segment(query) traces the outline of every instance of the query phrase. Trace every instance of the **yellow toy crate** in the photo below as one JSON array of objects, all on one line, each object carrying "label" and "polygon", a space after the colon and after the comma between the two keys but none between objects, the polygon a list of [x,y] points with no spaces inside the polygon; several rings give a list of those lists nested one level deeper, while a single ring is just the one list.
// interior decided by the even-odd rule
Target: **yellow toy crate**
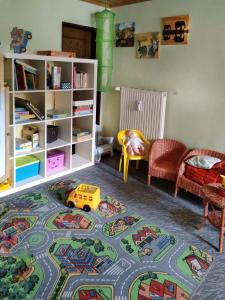
[{"label": "yellow toy crate", "polygon": [[85,184],[80,184],[79,186],[70,193],[67,200],[66,199],[66,204],[71,208],[75,207],[78,208],[82,209],[85,211],[90,211],[90,209],[96,210],[100,202],[100,188],[96,186]]}]

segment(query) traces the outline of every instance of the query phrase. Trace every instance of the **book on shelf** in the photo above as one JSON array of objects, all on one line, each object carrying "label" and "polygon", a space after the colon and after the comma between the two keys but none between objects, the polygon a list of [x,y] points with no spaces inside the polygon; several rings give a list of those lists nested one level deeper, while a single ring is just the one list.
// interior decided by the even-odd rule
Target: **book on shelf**
[{"label": "book on shelf", "polygon": [[47,112],[47,116],[50,118],[56,119],[59,118],[65,118],[70,116],[70,113],[66,112],[62,113],[64,112],[60,112],[56,110],[48,110]]},{"label": "book on shelf", "polygon": [[89,110],[85,111],[80,111],[76,112],[78,111],[73,112],[73,116],[77,117],[78,116],[85,116],[93,113],[93,111]]},{"label": "book on shelf", "polygon": [[93,112],[93,105],[88,105],[84,106],[77,106],[73,107],[73,115],[75,116],[79,116],[83,115],[92,114]]},{"label": "book on shelf", "polygon": [[75,136],[79,137],[87,135],[91,133],[89,130],[81,128],[73,128],[73,136]]},{"label": "book on shelf", "polygon": [[40,55],[55,56],[62,57],[66,57],[75,58],[76,56],[76,52],[68,52],[64,51],[48,50],[40,50],[42,51],[37,51],[37,54]]},{"label": "book on shelf", "polygon": [[31,119],[35,119],[37,117],[33,114],[30,114],[30,113],[26,115],[18,115],[20,116],[16,115],[15,118],[15,120],[18,121],[22,121]]},{"label": "book on shelf", "polygon": [[15,97],[15,104],[16,108],[18,107],[22,108],[20,107],[27,109],[30,113],[35,115],[36,118],[40,120],[44,120],[45,117],[44,114],[40,113],[42,112],[32,104],[31,101],[27,100],[17,97]]},{"label": "book on shelf", "polygon": [[61,75],[61,66],[52,66],[52,72],[51,76],[52,84],[52,89],[60,89]]},{"label": "book on shelf", "polygon": [[73,106],[77,107],[80,106],[92,105],[93,106],[94,101],[92,100],[78,100],[80,101],[74,100],[73,102]]},{"label": "book on shelf", "polygon": [[37,69],[19,60],[15,60],[14,68],[15,70],[15,90],[32,90],[36,88],[36,82],[38,71]]},{"label": "book on shelf", "polygon": [[79,71],[77,71],[76,66],[74,66],[73,71],[73,85],[75,89],[78,88],[87,88],[88,86],[88,73]]},{"label": "book on shelf", "polygon": [[26,90],[26,86],[25,73],[22,65],[16,64],[15,65],[15,78],[16,76],[15,80],[16,84],[15,85],[15,89],[20,90]]},{"label": "book on shelf", "polygon": [[74,136],[74,141],[76,142],[80,142],[88,140],[92,138],[92,134],[90,133],[82,136]]},{"label": "book on shelf", "polygon": [[31,73],[35,75],[39,74],[38,73],[38,70],[32,66],[31,66],[27,64],[22,61],[18,60],[15,60],[15,63],[19,65],[23,66],[24,70],[26,70],[26,71]]},{"label": "book on shelf", "polygon": [[36,88],[35,81],[35,77],[34,77],[35,75],[26,71],[25,70],[25,74],[27,89],[30,90],[34,90]]},{"label": "book on shelf", "polygon": [[77,81],[76,74],[76,65],[74,65],[73,68],[73,86],[74,90],[76,87],[76,79]]},{"label": "book on shelf", "polygon": [[33,142],[23,138],[16,138],[16,152],[19,153],[17,152],[22,152],[31,151],[33,148],[32,143]]}]

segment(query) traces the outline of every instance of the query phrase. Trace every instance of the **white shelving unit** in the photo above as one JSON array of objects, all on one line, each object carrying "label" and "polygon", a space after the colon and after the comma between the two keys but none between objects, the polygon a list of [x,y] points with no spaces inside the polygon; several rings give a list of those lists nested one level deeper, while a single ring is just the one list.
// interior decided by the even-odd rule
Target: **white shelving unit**
[{"label": "white shelving unit", "polygon": [[[9,85],[9,116],[10,124],[8,130],[10,134],[10,153],[9,158],[11,188],[7,190],[0,192],[0,198],[17,191],[37,185],[56,178],[90,166],[94,164],[95,131],[96,93],[97,60],[45,56],[37,55],[5,53],[4,55],[4,81]],[[37,69],[38,71],[37,89],[33,90],[15,90],[15,60],[23,62]],[[16,138],[20,138],[23,126],[29,124],[37,126],[39,133],[39,147],[35,148],[30,151],[19,153],[16,152]],[[16,160],[20,157],[25,157],[29,155],[36,156],[40,162],[39,174],[38,175],[22,181],[16,181]],[[29,120],[18,123],[15,118],[15,98],[18,97],[28,100],[42,112],[45,117],[43,121],[37,119]],[[61,66],[61,82],[71,82],[71,88],[53,90],[47,88],[47,65]],[[56,149],[63,151],[65,156],[64,167],[54,172],[47,171],[47,159],[48,151]],[[73,99],[86,100],[93,100],[93,114],[78,116],[73,116]],[[73,72],[75,64],[79,71],[87,73],[88,83],[86,88],[73,88],[74,75]],[[88,129],[92,133],[92,137],[83,142],[75,142],[72,132],[75,127]],[[58,139],[51,143],[47,143],[47,125],[57,125],[59,129]],[[61,113],[66,113],[67,115],[61,118],[50,119],[47,113],[50,109],[54,109]]]}]

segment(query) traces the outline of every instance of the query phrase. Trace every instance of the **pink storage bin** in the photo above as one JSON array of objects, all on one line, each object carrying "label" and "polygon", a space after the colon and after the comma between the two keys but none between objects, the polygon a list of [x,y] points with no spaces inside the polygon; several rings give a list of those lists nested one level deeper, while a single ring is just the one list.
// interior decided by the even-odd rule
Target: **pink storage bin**
[{"label": "pink storage bin", "polygon": [[65,153],[63,151],[57,150],[51,150],[47,152],[47,173],[53,172],[62,169],[64,167]]}]

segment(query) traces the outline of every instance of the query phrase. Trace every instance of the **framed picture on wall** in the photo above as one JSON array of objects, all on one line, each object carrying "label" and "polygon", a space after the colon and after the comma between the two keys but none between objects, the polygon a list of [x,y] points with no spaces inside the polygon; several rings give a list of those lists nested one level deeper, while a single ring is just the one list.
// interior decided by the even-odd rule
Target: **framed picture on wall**
[{"label": "framed picture on wall", "polygon": [[134,40],[135,26],[135,22],[128,22],[126,23],[122,23],[116,24],[115,29],[116,27],[116,47],[133,47],[134,45]]},{"label": "framed picture on wall", "polygon": [[180,15],[182,16],[177,16],[162,18],[162,34],[161,45],[177,45],[188,44],[189,32],[189,15]]},{"label": "framed picture on wall", "polygon": [[135,35],[136,37],[136,58],[142,59],[143,58],[155,59],[159,59],[159,42],[160,36],[159,32],[149,32],[145,33],[140,33]]}]

